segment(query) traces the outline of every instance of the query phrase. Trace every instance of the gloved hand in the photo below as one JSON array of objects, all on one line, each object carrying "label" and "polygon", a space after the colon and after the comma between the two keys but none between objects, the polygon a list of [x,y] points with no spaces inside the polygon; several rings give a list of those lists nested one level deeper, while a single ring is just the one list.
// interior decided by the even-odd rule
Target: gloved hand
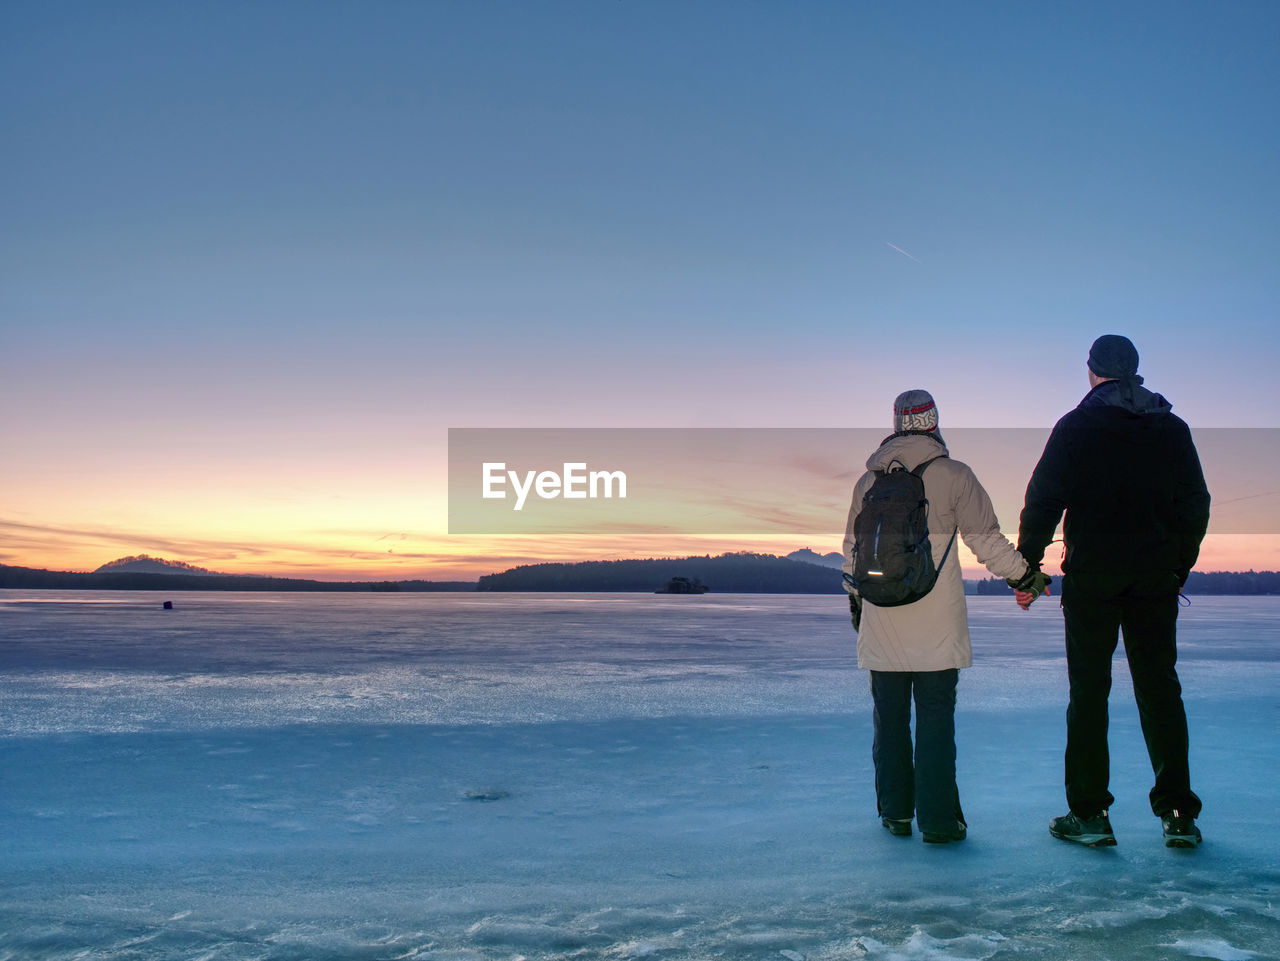
[{"label": "gloved hand", "polygon": [[1015,590],[1015,599],[1021,608],[1028,609],[1033,601],[1042,594],[1047,595],[1051,594],[1049,587],[1052,582],[1052,578],[1040,571],[1037,565],[1029,565],[1027,572],[1019,579],[1007,578],[1006,582]]},{"label": "gloved hand", "polygon": [[860,626],[862,611],[862,602],[860,596],[856,594],[850,593],[849,597],[852,626],[856,632],[860,630]]},{"label": "gloved hand", "polygon": [[[1027,592],[1015,591],[1015,602],[1024,610],[1028,610],[1038,595]],[[1047,595],[1051,594],[1047,586],[1043,594]]]}]

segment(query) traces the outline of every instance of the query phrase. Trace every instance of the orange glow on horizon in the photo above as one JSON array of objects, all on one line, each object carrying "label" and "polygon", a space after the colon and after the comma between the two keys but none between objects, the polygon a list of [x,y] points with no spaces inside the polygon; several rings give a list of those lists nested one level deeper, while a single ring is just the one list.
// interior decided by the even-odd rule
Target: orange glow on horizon
[{"label": "orange glow on horizon", "polygon": [[[783,555],[807,546],[821,554],[839,550],[854,469],[840,473],[840,463],[778,464],[776,474],[752,477],[751,499],[731,491],[702,501],[755,521],[774,501],[782,502],[766,519],[778,533],[691,535],[670,532],[673,496],[635,517],[632,529],[619,534],[448,534],[447,477],[441,438],[399,452],[385,461],[358,444],[303,450],[300,440],[247,463],[231,451],[201,449],[200,457],[187,456],[194,442],[161,446],[136,459],[102,451],[78,452],[78,462],[63,448],[0,478],[0,564],[87,572],[119,557],[146,554],[227,573],[339,580],[471,580],[521,564],[711,554],[742,550]],[[1197,570],[1280,570],[1280,534],[1214,534],[1206,539]],[[1271,497],[1246,496],[1225,486],[1215,502],[1215,522],[1238,530],[1248,520],[1266,529],[1276,512]],[[997,506],[1006,534],[1015,535],[1022,481],[1030,467],[993,460],[983,471],[1003,494]],[[990,576],[960,542],[958,559],[966,578]],[[1061,545],[1053,545],[1046,559],[1046,569],[1056,573]],[[977,455],[984,435],[976,434],[967,446]]]},{"label": "orange glow on horizon", "polygon": [[[465,537],[407,532],[276,532],[269,539],[260,532],[187,532],[181,536],[161,537],[117,531],[40,528],[23,531],[8,524],[0,563],[53,570],[89,571],[123,556],[146,554],[230,574],[251,574],[325,580],[470,580],[523,564],[656,557],[675,557],[743,551],[784,555],[805,547],[822,554],[839,550],[839,538],[783,535],[755,538],[642,536],[624,538],[592,536],[550,538],[545,536]],[[1202,571],[1245,570],[1280,570],[1280,535],[1209,535],[1195,569]],[[965,578],[980,579],[991,576],[963,547],[959,556]],[[1047,572],[1061,574],[1053,546],[1044,566]]]}]

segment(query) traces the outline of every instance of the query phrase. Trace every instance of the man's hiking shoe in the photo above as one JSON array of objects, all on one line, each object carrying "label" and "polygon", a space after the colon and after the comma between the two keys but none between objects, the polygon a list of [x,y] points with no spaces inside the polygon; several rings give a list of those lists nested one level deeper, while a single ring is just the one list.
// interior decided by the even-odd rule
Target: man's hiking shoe
[{"label": "man's hiking shoe", "polygon": [[894,836],[906,837],[912,835],[912,823],[910,818],[904,819],[899,819],[882,817],[882,825]]},{"label": "man's hiking shoe", "polygon": [[1049,831],[1053,837],[1091,847],[1113,846],[1117,843],[1106,812],[1087,819],[1081,818],[1073,813],[1051,819]]},{"label": "man's hiking shoe", "polygon": [[1162,817],[1163,834],[1166,847],[1175,848],[1194,848],[1202,842],[1201,830],[1196,826],[1194,818],[1180,814],[1178,810],[1173,810]]},{"label": "man's hiking shoe", "polygon": [[955,829],[947,832],[938,832],[922,831],[924,843],[937,844],[943,844],[955,841],[964,841],[967,835],[967,828],[964,822],[957,820]]}]

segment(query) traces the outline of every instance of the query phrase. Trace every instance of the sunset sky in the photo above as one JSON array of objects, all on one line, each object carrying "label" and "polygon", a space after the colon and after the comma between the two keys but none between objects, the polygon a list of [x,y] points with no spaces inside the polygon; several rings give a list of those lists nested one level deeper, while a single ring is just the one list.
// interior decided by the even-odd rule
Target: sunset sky
[{"label": "sunset sky", "polygon": [[[889,428],[892,397],[908,387],[932,390],[946,428],[1047,428],[1087,392],[1084,357],[1097,334],[1125,333],[1138,345],[1145,377],[1195,429],[1280,427],[1280,65],[1277,3],[1029,3],[711,2],[48,3],[10,0],[0,6],[0,563],[83,571],[125,554],[148,553],[224,571],[341,578],[470,578],[524,561],[839,546],[853,465],[870,451],[833,451],[831,522],[763,536],[663,534],[665,517],[625,535],[449,535],[448,428],[686,427]],[[1214,533],[1198,567],[1280,569],[1280,527],[1265,521],[1252,534]],[[1276,513],[1279,484],[1260,473],[1226,498]],[[1026,463],[988,467],[1004,486],[1025,484]],[[779,480],[778,505],[805,494]]]}]

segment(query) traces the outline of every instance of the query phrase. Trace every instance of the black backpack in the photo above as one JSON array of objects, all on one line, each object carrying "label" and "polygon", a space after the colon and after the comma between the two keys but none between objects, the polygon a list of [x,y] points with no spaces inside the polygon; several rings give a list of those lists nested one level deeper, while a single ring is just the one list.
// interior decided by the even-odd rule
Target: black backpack
[{"label": "black backpack", "polygon": [[921,475],[936,457],[922,463],[911,472],[895,459],[886,471],[876,471],[875,481],[864,496],[854,528],[853,574],[848,579],[864,601],[880,607],[900,606],[919,600],[932,589],[957,535],[954,531],[940,563],[934,567],[927,523],[928,504]]}]

